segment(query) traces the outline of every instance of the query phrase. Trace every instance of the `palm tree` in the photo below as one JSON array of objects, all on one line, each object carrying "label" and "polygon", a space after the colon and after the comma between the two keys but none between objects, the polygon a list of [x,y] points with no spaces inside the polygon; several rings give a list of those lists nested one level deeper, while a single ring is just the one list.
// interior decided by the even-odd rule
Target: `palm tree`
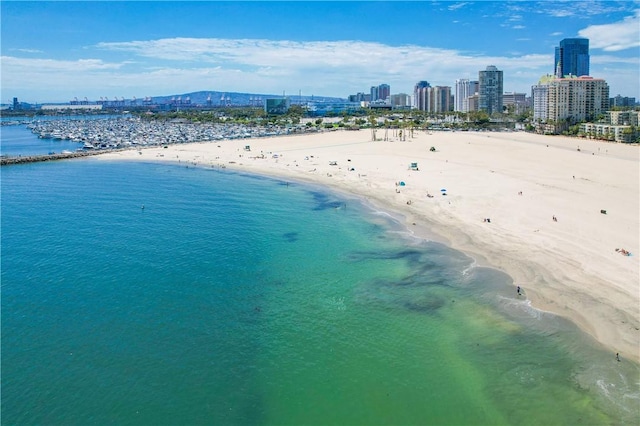
[{"label": "palm tree", "polygon": [[369,117],[369,122],[371,126],[372,134],[372,141],[376,141],[376,129],[377,121],[373,114],[372,113]]}]

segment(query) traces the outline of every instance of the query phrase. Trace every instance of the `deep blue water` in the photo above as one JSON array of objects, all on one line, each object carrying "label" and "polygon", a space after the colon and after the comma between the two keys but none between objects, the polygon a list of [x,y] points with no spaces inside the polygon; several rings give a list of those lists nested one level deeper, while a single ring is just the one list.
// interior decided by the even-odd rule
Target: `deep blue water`
[{"label": "deep blue water", "polygon": [[638,418],[638,367],[615,359],[566,321],[531,308],[526,300],[517,299],[509,277],[495,270],[473,267],[472,259],[438,244],[412,239],[398,223],[352,199],[309,186],[211,169],[159,164],[107,162],[96,158],[2,167],[1,267],[2,315],[2,421],[7,424],[630,424]]}]

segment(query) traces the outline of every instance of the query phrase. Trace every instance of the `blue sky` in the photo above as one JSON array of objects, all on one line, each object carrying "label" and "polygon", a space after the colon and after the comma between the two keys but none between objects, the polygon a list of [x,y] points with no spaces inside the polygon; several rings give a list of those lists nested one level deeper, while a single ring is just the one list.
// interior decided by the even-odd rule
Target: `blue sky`
[{"label": "blue sky", "polygon": [[180,94],[202,90],[272,94],[313,95],[346,97],[382,83],[390,84],[392,93],[412,93],[414,83],[425,79],[433,85],[453,86],[457,78],[477,79],[478,71],[492,64],[504,71],[504,91],[528,92],[543,74],[553,73],[555,47],[564,38],[580,36],[590,38],[591,76],[608,80],[611,95],[640,97],[640,1],[497,1],[329,2],[319,1],[273,2],[200,1],[190,2],[161,1],[117,2],[37,1],[33,2],[1,0],[1,101],[5,103],[14,96],[25,102],[62,102],[74,99],[124,98]]}]

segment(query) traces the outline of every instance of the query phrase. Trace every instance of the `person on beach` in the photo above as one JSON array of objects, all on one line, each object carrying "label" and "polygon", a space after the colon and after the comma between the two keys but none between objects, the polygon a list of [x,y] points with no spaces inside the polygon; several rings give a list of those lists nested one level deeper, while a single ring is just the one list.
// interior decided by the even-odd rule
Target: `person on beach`
[{"label": "person on beach", "polygon": [[619,363],[621,361],[619,355],[619,353],[616,353],[616,358]]},{"label": "person on beach", "polygon": [[519,297],[521,294],[521,287],[519,286],[517,286],[517,293]]}]

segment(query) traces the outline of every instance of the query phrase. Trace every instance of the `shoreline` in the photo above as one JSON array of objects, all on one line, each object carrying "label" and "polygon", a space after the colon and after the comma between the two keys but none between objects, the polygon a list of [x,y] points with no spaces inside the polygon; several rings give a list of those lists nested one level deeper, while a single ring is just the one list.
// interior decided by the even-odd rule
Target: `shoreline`
[{"label": "shoreline", "polygon": [[[508,274],[536,308],[570,319],[614,354],[640,363],[640,287],[638,275],[640,196],[638,179],[640,167],[639,147],[605,142],[511,132],[447,132],[428,134],[420,131],[405,141],[393,136],[387,141],[371,141],[370,130],[346,132],[340,131],[293,136],[205,142],[102,153],[97,159],[171,162],[206,167],[221,167],[248,173],[312,183],[361,198],[377,208],[402,219],[416,237],[441,242],[472,257],[478,265],[498,269]],[[632,256],[623,256],[614,249],[628,250]],[[410,170],[415,161],[419,170]]]}]

